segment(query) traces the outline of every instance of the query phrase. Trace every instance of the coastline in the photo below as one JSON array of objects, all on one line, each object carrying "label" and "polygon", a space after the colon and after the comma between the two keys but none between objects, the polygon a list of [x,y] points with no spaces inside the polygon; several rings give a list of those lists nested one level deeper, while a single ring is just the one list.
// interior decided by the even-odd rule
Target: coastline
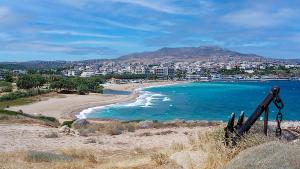
[{"label": "coastline", "polygon": [[[85,108],[80,108],[82,109],[75,110],[68,115],[73,119],[78,118],[87,118],[83,115],[85,114],[89,114],[90,112],[91,111],[103,108],[108,106],[112,106],[116,104],[120,104],[134,102],[140,95],[141,94],[140,91],[144,89],[155,87],[161,87],[166,86],[179,84],[184,83],[190,83],[186,81],[159,81],[161,82],[156,81],[158,82],[143,83],[142,86],[136,86],[131,88],[130,94],[128,98],[121,101],[112,102],[109,104],[104,104],[102,105]],[[82,111],[87,111],[87,113],[86,113]],[[103,120],[101,119],[100,119],[101,121]],[[78,117],[81,116],[83,117]],[[121,85],[122,87],[122,84]],[[111,88],[110,89],[111,91]]]},{"label": "coastline", "polygon": [[57,97],[50,97],[42,98],[41,101],[36,102],[26,105],[18,106],[14,106],[7,109],[9,110],[17,111],[21,110],[25,113],[35,115],[39,115],[39,114],[56,118],[60,121],[70,120],[76,118],[77,114],[86,109],[97,107],[110,105],[120,103],[124,103],[134,101],[139,95],[138,91],[144,88],[159,86],[171,85],[181,83],[187,83],[184,81],[152,81],[154,82],[138,83],[116,84],[112,84],[105,86],[105,90],[106,89],[117,91],[126,91],[131,93],[129,95],[115,94],[98,94],[92,93],[88,95],[63,94],[61,94]]}]

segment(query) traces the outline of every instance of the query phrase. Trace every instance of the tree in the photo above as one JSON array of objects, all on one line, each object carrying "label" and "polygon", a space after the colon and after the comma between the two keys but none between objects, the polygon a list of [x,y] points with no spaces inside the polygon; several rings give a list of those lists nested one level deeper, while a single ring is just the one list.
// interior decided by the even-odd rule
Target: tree
[{"label": "tree", "polygon": [[13,77],[12,73],[8,72],[7,71],[4,75],[4,80],[7,82],[13,82]]},{"label": "tree", "polygon": [[87,85],[83,84],[79,84],[77,87],[77,93],[81,95],[84,95],[89,92],[89,87]]},{"label": "tree", "polygon": [[18,88],[23,89],[29,89],[34,88],[41,87],[46,83],[46,79],[40,75],[38,74],[24,74],[26,75],[22,75],[18,77],[17,84]]},{"label": "tree", "polygon": [[23,75],[22,75],[18,77],[17,83],[16,83],[18,88],[23,89],[29,89],[34,87],[35,86],[34,84],[34,80],[33,82],[32,76],[31,76],[27,74]]}]

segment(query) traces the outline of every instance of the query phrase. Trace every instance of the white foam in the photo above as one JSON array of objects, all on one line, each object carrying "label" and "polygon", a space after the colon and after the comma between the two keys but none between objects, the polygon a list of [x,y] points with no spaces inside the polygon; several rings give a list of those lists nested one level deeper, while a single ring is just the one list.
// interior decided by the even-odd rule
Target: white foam
[{"label": "white foam", "polygon": [[96,111],[104,108],[106,106],[101,106],[97,107],[94,107],[86,109],[82,111],[77,115],[75,116],[80,119],[84,119],[88,117],[85,115],[92,113]]},{"label": "white foam", "polygon": [[144,91],[144,89],[146,89],[156,87],[160,87],[169,86],[177,84],[178,83],[174,83],[172,84],[168,84],[152,86],[139,88],[136,89],[132,92],[136,92],[140,94],[139,95],[136,100],[135,102],[129,103],[120,103],[103,106],[98,107],[94,107],[86,109],[80,112],[76,117],[82,119],[87,118],[87,116],[85,115],[92,113],[99,111],[99,110],[111,107],[124,107],[122,106],[129,107],[133,107],[138,106],[147,108],[153,106],[154,104],[154,100],[158,100],[162,98],[159,97],[164,97],[163,100],[164,101],[169,101],[170,99],[164,95],[163,94],[148,92],[150,91]]},{"label": "white foam", "polygon": [[171,101],[171,99],[167,97],[164,97],[162,101],[164,102],[169,101]]}]

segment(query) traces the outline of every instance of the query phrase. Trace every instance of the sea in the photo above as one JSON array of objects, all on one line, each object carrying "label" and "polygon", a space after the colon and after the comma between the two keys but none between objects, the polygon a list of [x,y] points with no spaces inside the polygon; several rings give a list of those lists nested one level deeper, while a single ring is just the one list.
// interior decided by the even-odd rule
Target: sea
[{"label": "sea", "polygon": [[[269,92],[273,86],[279,86],[281,90],[279,94],[284,103],[284,107],[282,111],[283,115],[283,120],[300,120],[300,81],[281,81],[250,81],[228,82],[199,82],[183,83],[163,86],[151,87],[140,89],[140,94],[136,101],[128,103],[122,103],[99,107],[92,108],[82,111],[79,117],[82,118],[98,118],[105,119],[128,120],[156,120],[160,121],[183,120],[196,120],[219,121],[227,121],[231,113],[235,112],[238,116],[242,110],[245,114],[247,116],[251,115],[256,108]],[[274,121],[277,111],[273,103],[270,103],[269,119]]]}]

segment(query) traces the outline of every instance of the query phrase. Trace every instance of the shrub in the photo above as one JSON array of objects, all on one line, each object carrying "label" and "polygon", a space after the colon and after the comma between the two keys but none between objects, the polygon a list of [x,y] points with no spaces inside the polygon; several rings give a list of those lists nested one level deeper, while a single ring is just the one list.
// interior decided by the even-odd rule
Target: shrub
[{"label": "shrub", "polygon": [[64,121],[61,125],[61,126],[65,126],[65,125],[69,127],[70,129],[72,125],[75,120],[71,120],[69,121]]},{"label": "shrub", "polygon": [[43,137],[48,138],[58,138],[59,137],[58,133],[54,132],[49,132],[51,133],[48,133]]},{"label": "shrub", "polygon": [[136,129],[136,125],[133,123],[127,123],[129,124],[125,124],[126,128],[128,132],[134,132]]},{"label": "shrub", "polygon": [[270,134],[267,136],[264,135],[262,131],[261,132],[262,127],[258,127],[258,124],[255,124],[248,133],[244,134],[242,139],[239,140],[236,146],[233,147],[229,146],[225,146],[224,141],[224,134],[225,136],[224,128],[221,127],[209,132],[202,134],[198,134],[198,138],[190,139],[190,142],[193,148],[197,150],[199,149],[204,151],[208,153],[208,157],[204,165],[205,169],[219,168],[222,167],[242,151],[251,147],[259,145],[273,140],[277,140],[275,136]]},{"label": "shrub", "polygon": [[125,128],[121,123],[117,122],[115,122],[111,123],[108,127],[107,134],[112,135],[118,135],[122,134],[125,129]]},{"label": "shrub", "polygon": [[34,89],[29,89],[31,90],[23,91],[17,91],[6,94],[0,97],[0,101],[8,101],[15,100],[19,98],[21,98],[35,96],[48,93],[52,91],[48,90]]},{"label": "shrub", "polygon": [[68,162],[73,160],[73,158],[69,156],[62,154],[58,154],[50,152],[34,151],[30,151],[26,153],[25,160],[29,162],[51,162],[64,161]]},{"label": "shrub", "polygon": [[160,166],[165,165],[169,163],[169,156],[167,154],[161,153],[156,153],[152,155],[151,156],[151,161],[153,161],[156,165]]},{"label": "shrub", "polygon": [[13,88],[11,83],[10,82],[0,81],[0,93],[3,92],[12,92],[12,90]]},{"label": "shrub", "polygon": [[41,115],[37,116],[38,119],[45,120],[55,123],[59,123],[59,122],[56,118],[52,117],[44,116]]}]

